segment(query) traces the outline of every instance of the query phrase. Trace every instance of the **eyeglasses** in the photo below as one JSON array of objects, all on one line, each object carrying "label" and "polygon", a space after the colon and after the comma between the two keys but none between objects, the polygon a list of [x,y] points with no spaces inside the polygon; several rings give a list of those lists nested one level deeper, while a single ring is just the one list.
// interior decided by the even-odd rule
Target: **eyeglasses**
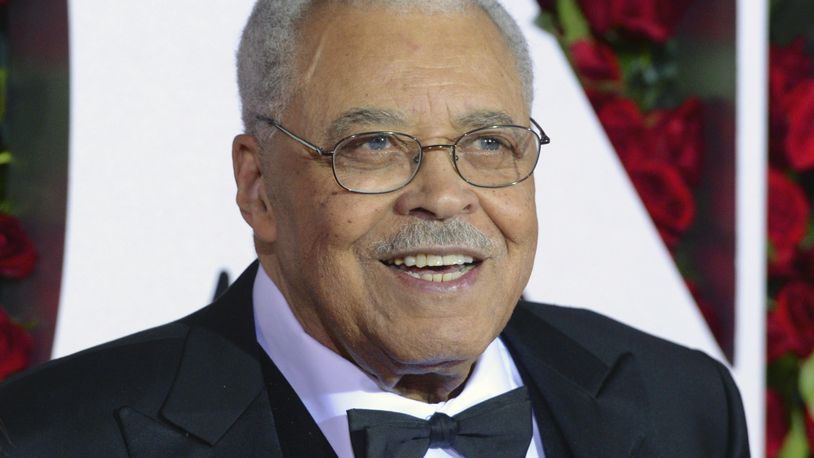
[{"label": "eyeglasses", "polygon": [[488,188],[498,188],[512,186],[525,180],[531,175],[537,163],[542,145],[550,143],[550,139],[535,120],[530,118],[531,123],[539,132],[535,132],[532,128],[515,125],[497,125],[480,128],[467,132],[450,144],[438,144],[423,146],[417,138],[408,134],[390,131],[368,132],[351,135],[340,140],[330,149],[323,149],[289,131],[273,118],[256,116],[260,120],[277,128],[291,138],[320,156],[331,156],[334,178],[342,188],[352,192],[366,194],[379,194],[395,191],[410,183],[419,170],[425,151],[445,149],[450,151],[455,170],[464,181],[474,186]]}]

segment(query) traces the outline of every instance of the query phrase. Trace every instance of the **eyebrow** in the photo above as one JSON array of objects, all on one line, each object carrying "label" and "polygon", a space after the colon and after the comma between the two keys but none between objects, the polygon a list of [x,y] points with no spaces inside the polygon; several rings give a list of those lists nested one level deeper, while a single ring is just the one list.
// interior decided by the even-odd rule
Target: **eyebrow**
[{"label": "eyebrow", "polygon": [[512,125],[516,124],[512,117],[508,113],[500,111],[484,110],[464,114],[458,117],[454,121],[455,125],[465,131],[485,127],[496,125]]},{"label": "eyebrow", "polygon": [[[389,126],[404,127],[407,123],[402,113],[383,109],[368,107],[356,107],[348,110],[338,116],[328,127],[326,133],[328,140],[333,142],[366,128]],[[490,110],[479,110],[459,116],[452,121],[462,132],[495,125],[511,125],[516,124],[512,117],[506,112]]]},{"label": "eyebrow", "polygon": [[366,107],[356,107],[346,111],[336,118],[329,126],[327,130],[327,138],[334,141],[359,131],[359,129],[364,127],[385,126],[403,126],[406,124],[404,115],[397,112],[381,109]]}]

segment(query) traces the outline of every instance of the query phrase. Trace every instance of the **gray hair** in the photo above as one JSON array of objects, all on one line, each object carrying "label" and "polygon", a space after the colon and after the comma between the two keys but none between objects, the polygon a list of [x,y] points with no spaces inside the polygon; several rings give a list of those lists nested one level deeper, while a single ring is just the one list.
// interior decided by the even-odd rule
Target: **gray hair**
[{"label": "gray hair", "polygon": [[[244,29],[237,55],[238,84],[242,107],[242,117],[246,133],[257,134],[257,115],[275,116],[285,108],[293,90],[294,68],[295,59],[291,57],[296,51],[300,21],[310,9],[326,0],[258,0]],[[459,11],[470,5],[479,7],[490,17],[504,38],[514,57],[521,81],[523,95],[530,108],[533,95],[532,85],[533,81],[532,66],[527,44],[517,24],[496,0],[327,0],[353,5],[377,4],[400,11],[421,11],[429,14],[455,11]]]}]

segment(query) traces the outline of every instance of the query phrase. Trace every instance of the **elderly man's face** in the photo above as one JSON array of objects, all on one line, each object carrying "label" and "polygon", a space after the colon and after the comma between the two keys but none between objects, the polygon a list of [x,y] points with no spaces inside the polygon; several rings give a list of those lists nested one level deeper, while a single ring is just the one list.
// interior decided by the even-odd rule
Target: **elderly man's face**
[{"label": "elderly man's face", "polygon": [[[443,399],[465,379],[475,359],[502,330],[530,274],[537,234],[533,179],[508,188],[484,189],[467,184],[457,175],[448,150],[428,151],[415,179],[401,190],[379,195],[362,195],[343,190],[334,180],[329,163],[279,132],[261,146],[267,156],[254,179],[251,156],[254,146],[250,138],[239,136],[234,144],[241,208],[255,231],[262,265],[285,295],[299,321],[310,334],[378,379],[381,386],[424,400]],[[398,14],[382,9],[361,9],[338,6],[313,12],[303,29],[296,94],[279,121],[290,130],[326,149],[347,134],[377,130],[393,130],[412,134],[425,145],[450,143],[467,130],[508,120],[514,124],[529,125],[528,114],[513,57],[490,19],[477,9],[448,15]],[[453,246],[409,246],[396,252],[381,251],[403,228],[423,221],[472,227],[489,239],[490,243],[458,242]],[[472,264],[423,268],[398,265],[409,257],[452,256],[449,262],[473,259]],[[360,108],[367,114],[384,111],[398,116],[357,116]]]}]

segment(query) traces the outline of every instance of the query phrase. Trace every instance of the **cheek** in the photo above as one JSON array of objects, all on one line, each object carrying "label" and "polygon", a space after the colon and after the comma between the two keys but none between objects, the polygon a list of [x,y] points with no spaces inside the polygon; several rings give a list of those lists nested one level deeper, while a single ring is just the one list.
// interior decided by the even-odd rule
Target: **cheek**
[{"label": "cheek", "polygon": [[534,184],[530,179],[521,184],[508,188],[487,190],[481,200],[481,204],[485,212],[501,233],[507,243],[507,247],[510,252],[514,248],[534,251],[537,239],[537,222]]},{"label": "cheek", "polygon": [[317,237],[325,238],[325,244],[332,249],[340,251],[350,255],[354,254],[354,248],[366,238],[379,232],[379,227],[386,218],[391,205],[375,197],[348,193],[347,191],[334,189],[319,196],[313,206],[316,210],[309,219],[313,221],[318,231]]}]

